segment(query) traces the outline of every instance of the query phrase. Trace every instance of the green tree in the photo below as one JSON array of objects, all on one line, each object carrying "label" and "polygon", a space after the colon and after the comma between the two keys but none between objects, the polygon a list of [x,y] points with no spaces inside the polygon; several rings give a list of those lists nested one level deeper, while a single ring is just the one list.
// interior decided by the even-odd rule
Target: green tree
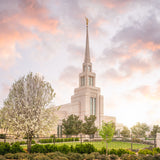
[{"label": "green tree", "polygon": [[115,130],[115,129],[113,125],[113,122],[111,121],[107,123],[103,122],[102,121],[102,126],[100,130],[99,131],[99,135],[104,139],[102,140],[106,141],[106,154],[107,156],[108,144],[110,141],[111,143]]},{"label": "green tree", "polygon": [[128,127],[124,126],[122,131],[119,133],[124,137],[130,137],[130,129],[129,131]]},{"label": "green tree", "polygon": [[142,137],[146,137],[146,132],[149,131],[149,126],[145,123],[141,123],[139,122],[131,128],[132,134],[134,136],[138,138],[139,136],[139,138]]},{"label": "green tree", "polygon": [[154,147],[156,147],[156,137],[157,133],[160,133],[160,129],[159,125],[154,125],[151,132],[150,131],[150,136],[154,138]]},{"label": "green tree", "polygon": [[52,131],[55,125],[56,116],[54,115],[54,111],[55,111],[54,107],[49,107],[49,105],[54,97],[55,95],[54,91],[51,86],[48,82],[44,81],[44,77],[41,76],[37,74],[33,75],[33,73],[30,73],[26,76],[22,76],[19,80],[15,81],[10,89],[9,94],[7,98],[4,102],[4,106],[1,110],[2,127],[8,129],[10,133],[17,134],[17,136],[27,136],[27,146],[28,152],[30,152],[32,139],[35,134],[49,134],[49,131]]},{"label": "green tree", "polygon": [[79,116],[75,115],[71,114],[73,115],[70,115],[66,118],[68,119],[63,119],[62,122],[62,128],[63,134],[68,135],[79,135],[77,134],[81,133],[82,124],[82,120],[79,119]]},{"label": "green tree", "polygon": [[89,135],[91,135],[95,134],[96,130],[97,132],[97,127],[95,125],[96,116],[94,115],[90,115],[89,117],[85,116],[84,120],[86,121],[82,124],[82,133]]},{"label": "green tree", "polygon": [[152,131],[150,132],[150,136],[154,138],[156,138],[156,134],[160,132],[160,129],[159,125],[154,125]]}]

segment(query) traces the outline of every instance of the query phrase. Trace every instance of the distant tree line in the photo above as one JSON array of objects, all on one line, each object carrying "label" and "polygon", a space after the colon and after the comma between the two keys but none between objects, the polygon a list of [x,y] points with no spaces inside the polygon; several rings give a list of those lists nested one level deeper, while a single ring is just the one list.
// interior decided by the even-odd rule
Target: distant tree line
[{"label": "distant tree line", "polygon": [[137,138],[142,138],[147,137],[147,131],[148,133],[148,137],[155,138],[156,138],[156,134],[159,133],[160,133],[160,126],[158,125],[153,125],[153,127],[151,131],[150,132],[150,127],[145,123],[139,123],[141,122],[136,123],[133,127],[131,127],[130,131],[128,127],[124,126],[121,132],[120,133],[121,136],[124,137],[129,137],[131,136]]}]

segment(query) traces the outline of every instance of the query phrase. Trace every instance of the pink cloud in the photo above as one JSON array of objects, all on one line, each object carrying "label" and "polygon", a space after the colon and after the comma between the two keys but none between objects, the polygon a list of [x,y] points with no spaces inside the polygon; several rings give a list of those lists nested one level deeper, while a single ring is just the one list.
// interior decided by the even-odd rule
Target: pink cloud
[{"label": "pink cloud", "polygon": [[[4,69],[7,69],[14,65],[17,58],[20,58],[20,54],[16,49],[16,44],[20,42],[21,46],[25,45],[26,41],[28,44],[32,39],[39,40],[40,40],[38,36],[34,30],[36,30],[40,32],[48,32],[52,34],[54,34],[58,32],[57,28],[58,22],[58,20],[51,18],[50,19],[49,11],[42,5],[37,1],[35,0],[26,0],[22,1],[18,1],[19,7],[17,10],[12,11],[12,14],[7,12],[5,9],[0,16],[1,21],[0,22],[0,36],[1,34],[0,41],[0,67]],[[7,8],[8,10],[11,8]]]}]

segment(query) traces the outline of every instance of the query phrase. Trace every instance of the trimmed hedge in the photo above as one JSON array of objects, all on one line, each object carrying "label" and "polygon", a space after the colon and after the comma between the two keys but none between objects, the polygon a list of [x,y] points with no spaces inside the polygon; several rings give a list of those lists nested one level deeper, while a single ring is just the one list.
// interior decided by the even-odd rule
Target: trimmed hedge
[{"label": "trimmed hedge", "polygon": [[79,138],[77,137],[75,138],[57,138],[53,139],[55,138],[44,139],[40,139],[39,142],[40,143],[54,143],[54,141],[57,142],[68,142],[75,141],[79,141]]},{"label": "trimmed hedge", "polygon": [[65,153],[66,154],[70,152],[81,153],[88,153],[88,154],[92,152],[96,152],[98,150],[93,146],[95,145],[89,144],[76,144],[75,147],[66,145],[65,144],[60,146],[57,146],[53,144],[49,144],[45,145],[36,144],[32,146],[31,147],[31,153],[48,153],[58,151],[62,153]]},{"label": "trimmed hedge", "polygon": [[3,155],[7,153],[11,153],[24,152],[23,148],[21,147],[19,143],[15,143],[11,145],[9,143],[5,143],[1,142],[0,145],[0,154]]}]

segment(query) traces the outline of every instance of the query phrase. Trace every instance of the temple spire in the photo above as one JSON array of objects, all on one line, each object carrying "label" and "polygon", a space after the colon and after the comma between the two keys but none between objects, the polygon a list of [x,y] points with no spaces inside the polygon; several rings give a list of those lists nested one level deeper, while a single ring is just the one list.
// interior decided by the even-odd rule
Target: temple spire
[{"label": "temple spire", "polygon": [[85,57],[84,62],[86,63],[90,63],[90,55],[89,46],[89,42],[88,29],[88,18],[86,18],[86,44],[85,53]]}]

